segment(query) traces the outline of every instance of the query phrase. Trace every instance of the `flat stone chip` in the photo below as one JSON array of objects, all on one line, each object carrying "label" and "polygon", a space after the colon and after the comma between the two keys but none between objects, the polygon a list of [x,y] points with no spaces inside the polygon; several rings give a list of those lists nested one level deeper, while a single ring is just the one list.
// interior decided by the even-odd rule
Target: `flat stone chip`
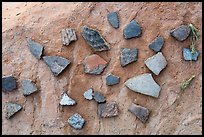
[{"label": "flat stone chip", "polygon": [[2,91],[4,92],[8,92],[12,91],[17,88],[17,86],[16,79],[11,75],[7,76],[3,76],[2,79]]},{"label": "flat stone chip", "polygon": [[98,31],[94,29],[87,27],[89,26],[84,26],[82,27],[82,31],[81,33],[83,37],[86,41],[94,50],[95,51],[103,51],[111,49],[109,47],[109,45]]},{"label": "flat stone chip", "polygon": [[126,86],[130,89],[134,91],[142,94],[151,96],[157,98],[159,95],[161,89],[159,85],[155,82],[151,74],[152,73],[144,73],[146,74],[142,74],[129,79],[125,82],[125,86]]},{"label": "flat stone chip", "polygon": [[6,118],[9,119],[15,114],[22,109],[22,106],[19,104],[11,102],[6,102]]},{"label": "flat stone chip", "polygon": [[83,93],[85,94],[83,94],[85,99],[90,100],[94,99],[93,98],[93,89],[92,88],[88,89],[88,90]]},{"label": "flat stone chip", "polygon": [[125,48],[121,48],[120,51],[120,63],[122,67],[124,67],[129,64],[137,61],[138,50],[136,48],[132,49]]},{"label": "flat stone chip", "polygon": [[65,93],[63,93],[63,94],[60,101],[60,105],[65,106],[72,106],[76,104],[76,101],[71,98]]},{"label": "flat stone chip", "polygon": [[105,103],[106,101],[105,97],[99,92],[94,92],[94,98],[96,102],[101,103]]},{"label": "flat stone chip", "polygon": [[63,45],[64,45],[68,46],[72,41],[76,41],[77,39],[74,29],[68,28],[64,29],[62,29],[61,34],[61,38]]},{"label": "flat stone chip", "polygon": [[43,56],[43,59],[46,64],[47,64],[54,76],[58,76],[71,62],[67,59],[62,57],[56,56]]},{"label": "flat stone chip", "polygon": [[37,87],[36,86],[31,80],[27,79],[26,80],[22,80],[21,84],[22,86],[23,91],[23,95],[26,96],[30,95],[35,92],[37,92]]},{"label": "flat stone chip", "polygon": [[142,33],[142,30],[138,23],[134,20],[133,20],[124,28],[123,32],[123,36],[124,34],[125,39],[128,39],[136,37],[140,37]]},{"label": "flat stone chip", "polygon": [[136,117],[140,119],[144,124],[148,119],[150,112],[147,108],[137,105],[133,103],[132,103],[129,108],[128,111],[129,111],[135,115],[136,115]]},{"label": "flat stone chip", "polygon": [[37,59],[41,59],[41,58],[43,51],[44,47],[38,43],[33,41],[31,38],[27,38],[27,42],[29,49],[33,56],[37,58]]},{"label": "flat stone chip", "polygon": [[116,103],[117,102],[107,102],[109,103],[104,103],[98,104],[98,116],[101,117],[106,118],[118,116],[118,107]]},{"label": "flat stone chip", "polygon": [[192,54],[189,48],[183,48],[183,56],[186,61],[196,61],[199,55],[199,52],[197,51],[196,50],[194,54]]},{"label": "flat stone chip", "polygon": [[83,62],[84,68],[85,73],[89,74],[100,75],[104,70],[108,64],[105,60],[98,55],[97,54],[93,54],[91,55],[86,57]]},{"label": "flat stone chip", "polygon": [[146,60],[145,63],[145,64],[155,75],[159,75],[160,72],[166,67],[167,63],[166,59],[165,58],[161,52],[159,52],[155,55],[154,55]]},{"label": "flat stone chip", "polygon": [[119,77],[111,74],[109,74],[108,76],[107,74],[106,80],[106,84],[110,86],[114,85],[119,83],[120,79]]},{"label": "flat stone chip", "polygon": [[187,40],[187,38],[189,35],[191,31],[190,28],[186,25],[182,25],[170,31],[171,36],[172,36],[178,40],[179,41],[184,41],[186,38]]},{"label": "flat stone chip", "polygon": [[68,121],[67,122],[74,128],[78,130],[78,129],[82,129],[83,125],[85,124],[85,120],[77,113],[73,115],[68,119]]},{"label": "flat stone chip", "polygon": [[108,22],[110,23],[112,27],[116,29],[119,28],[119,21],[117,12],[110,12],[107,16]]},{"label": "flat stone chip", "polygon": [[155,38],[149,46],[149,48],[156,52],[159,52],[162,48],[164,44],[164,40],[163,37],[159,36],[156,38]]}]

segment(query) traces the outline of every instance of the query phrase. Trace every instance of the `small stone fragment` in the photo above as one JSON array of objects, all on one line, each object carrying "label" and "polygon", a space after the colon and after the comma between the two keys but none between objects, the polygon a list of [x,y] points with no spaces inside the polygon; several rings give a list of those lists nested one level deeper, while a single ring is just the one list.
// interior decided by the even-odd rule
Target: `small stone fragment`
[{"label": "small stone fragment", "polygon": [[77,39],[74,29],[68,28],[64,29],[62,29],[61,34],[61,38],[63,45],[64,45],[68,46],[72,41],[76,41]]},{"label": "small stone fragment", "polygon": [[26,96],[30,95],[35,92],[37,92],[37,87],[36,86],[31,80],[27,79],[26,80],[22,80],[21,84],[22,86],[23,91],[23,95]]},{"label": "small stone fragment", "polygon": [[155,55],[154,55],[146,60],[145,63],[145,64],[155,75],[159,75],[160,72],[166,67],[167,63],[166,59],[165,58],[161,52],[159,52]]},{"label": "small stone fragment", "polygon": [[96,102],[100,103],[104,103],[106,100],[104,96],[99,92],[94,92],[94,98]]},{"label": "small stone fragment", "polygon": [[44,61],[48,66],[51,70],[54,76],[58,76],[71,62],[67,59],[62,57],[56,56],[43,56],[43,59]]},{"label": "small stone fragment", "polygon": [[186,25],[182,25],[170,31],[170,34],[179,41],[185,41],[183,40],[187,39],[188,35],[189,37],[190,32],[191,32],[189,27]]},{"label": "small stone fragment", "polygon": [[82,27],[82,31],[81,33],[83,37],[86,41],[94,50],[95,51],[103,51],[111,49],[109,47],[109,45],[98,31],[94,29],[87,27],[89,26],[84,26]]},{"label": "small stone fragment", "polygon": [[91,54],[93,55],[88,56],[84,59],[83,66],[84,64],[84,69],[85,73],[89,74],[93,74],[98,75],[102,73],[106,67],[108,63],[102,58],[100,56],[96,54]]},{"label": "small stone fragment", "polygon": [[129,111],[135,115],[136,115],[136,117],[140,119],[144,124],[148,119],[150,112],[147,108],[137,105],[133,103],[132,103],[128,110]]},{"label": "small stone fragment", "polygon": [[118,116],[118,107],[116,103],[117,102],[108,102],[110,103],[106,103],[98,104],[98,116],[101,117],[105,118]]},{"label": "small stone fragment", "polygon": [[159,36],[157,38],[152,41],[152,42],[149,46],[149,48],[155,51],[155,52],[159,52],[162,48],[164,43],[164,41],[163,37]]},{"label": "small stone fragment", "polygon": [[118,84],[120,80],[121,79],[117,76],[110,74],[106,77],[106,84],[110,86],[113,85]]},{"label": "small stone fragment", "polygon": [[138,51],[136,48],[132,49],[125,48],[121,48],[120,51],[120,63],[122,67],[124,67],[129,64],[133,62],[136,62],[137,61],[137,57]]},{"label": "small stone fragment", "polygon": [[3,76],[2,79],[2,91],[5,92],[9,92],[17,88],[17,86],[16,79],[11,75],[7,76]]},{"label": "small stone fragment", "polygon": [[34,56],[38,59],[42,59],[41,58],[43,51],[44,47],[38,43],[33,41],[31,38],[27,38],[27,42],[29,49],[33,56]]},{"label": "small stone fragment", "polygon": [[93,89],[91,88],[89,89],[85,92],[84,92],[83,96],[84,94],[85,99],[90,100],[94,99],[93,98]]},{"label": "small stone fragment", "polygon": [[65,105],[70,106],[77,104],[76,103],[76,101],[71,98],[65,93],[64,92],[61,98],[60,105],[65,106]]},{"label": "small stone fragment", "polygon": [[125,28],[123,31],[123,32],[125,39],[128,39],[136,37],[140,37],[142,33],[141,27],[139,25],[135,20],[132,20]]},{"label": "small stone fragment", "polygon": [[16,113],[22,109],[22,106],[16,103],[10,102],[6,102],[6,118],[9,119]]},{"label": "small stone fragment", "polygon": [[192,54],[189,48],[183,48],[183,56],[186,61],[196,61],[199,55],[199,52],[197,51],[196,50],[194,54]]},{"label": "small stone fragment", "polygon": [[81,129],[85,123],[85,120],[77,113],[73,115],[72,115],[68,120],[67,122],[73,127],[76,129]]},{"label": "small stone fragment", "polygon": [[107,15],[108,21],[111,25],[113,27],[116,29],[119,28],[119,21],[117,12],[112,12]]},{"label": "small stone fragment", "polygon": [[125,82],[125,86],[126,86],[130,89],[134,91],[142,94],[147,95],[158,98],[161,89],[159,85],[155,82],[151,74],[152,73],[144,73],[146,74],[142,74],[129,79]]}]

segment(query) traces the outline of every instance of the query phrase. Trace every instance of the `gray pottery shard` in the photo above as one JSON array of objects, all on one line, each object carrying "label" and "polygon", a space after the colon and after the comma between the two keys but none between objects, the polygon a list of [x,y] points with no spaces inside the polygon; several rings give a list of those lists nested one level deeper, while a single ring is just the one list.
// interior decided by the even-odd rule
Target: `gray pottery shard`
[{"label": "gray pottery shard", "polygon": [[54,76],[58,76],[71,62],[67,59],[62,57],[56,56],[43,56],[43,59],[44,61],[48,66],[52,72]]},{"label": "gray pottery shard", "polygon": [[9,119],[15,114],[22,109],[22,106],[19,104],[11,102],[6,102],[6,118]]},{"label": "gray pottery shard", "polygon": [[144,73],[146,74],[142,74],[129,79],[125,82],[125,86],[126,86],[130,89],[134,91],[142,94],[151,96],[157,98],[159,95],[161,89],[159,85],[155,82],[151,74],[152,73]]},{"label": "gray pottery shard", "polygon": [[66,29],[62,29],[61,34],[61,38],[63,45],[64,45],[68,46],[72,41],[76,41],[77,39],[76,34],[74,30],[75,29],[67,28]]},{"label": "gray pottery shard", "polygon": [[142,33],[142,30],[138,23],[134,20],[133,20],[124,28],[123,32],[123,36],[124,34],[125,39],[128,39],[136,37],[140,37]]},{"label": "gray pottery shard", "polygon": [[117,102],[107,102],[109,103],[104,103],[98,104],[98,116],[101,117],[106,118],[118,116],[118,107],[116,103]]},{"label": "gray pottery shard", "polygon": [[159,36],[156,38],[155,38],[149,46],[149,48],[156,52],[159,52],[162,48],[164,44],[164,40],[163,37]]},{"label": "gray pottery shard", "polygon": [[108,14],[107,17],[108,21],[111,25],[112,27],[116,29],[119,28],[119,21],[117,12],[112,12]]},{"label": "gray pottery shard", "polygon": [[73,115],[72,115],[68,120],[67,122],[74,128],[78,130],[81,129],[82,129],[83,125],[85,124],[85,120],[77,113]]},{"label": "gray pottery shard", "polygon": [[38,43],[33,41],[31,38],[27,38],[27,42],[29,49],[33,56],[37,58],[37,59],[41,59],[41,58],[43,51],[44,47]]},{"label": "gray pottery shard", "polygon": [[125,48],[121,48],[120,51],[120,63],[122,67],[124,67],[129,64],[137,61],[137,57],[138,51],[136,48],[132,49]]},{"label": "gray pottery shard", "polygon": [[86,41],[94,50],[95,51],[103,51],[111,49],[109,47],[109,45],[98,31],[94,29],[87,27],[89,26],[84,26],[82,27],[82,31],[81,33],[83,37]]},{"label": "gray pottery shard", "polygon": [[3,76],[2,79],[2,91],[4,92],[8,92],[12,91],[17,88],[17,86],[16,79],[11,75],[7,76]]},{"label": "gray pottery shard", "polygon": [[155,55],[154,55],[146,60],[145,63],[145,64],[155,75],[159,75],[160,72],[166,67],[167,63],[166,59],[165,58],[161,52],[159,52]]},{"label": "gray pottery shard", "polygon": [[99,92],[94,92],[94,97],[95,101],[99,103],[103,103],[107,101],[106,100],[104,96]]},{"label": "gray pottery shard", "polygon": [[187,40],[187,38],[189,35],[191,31],[189,27],[186,25],[182,25],[170,31],[171,36],[172,36],[179,41],[184,41],[186,38]]},{"label": "gray pottery shard", "polygon": [[76,101],[71,98],[65,93],[63,93],[60,101],[60,105],[65,106],[72,106],[76,104]]},{"label": "gray pottery shard", "polygon": [[27,79],[26,80],[22,80],[21,85],[22,85],[23,95],[26,96],[30,95],[35,92],[37,92],[37,87],[36,86],[31,80]]},{"label": "gray pottery shard", "polygon": [[148,119],[150,112],[147,108],[137,105],[133,103],[132,103],[129,108],[128,111],[130,111],[132,113],[144,123],[148,120]]},{"label": "gray pottery shard", "polygon": [[93,98],[93,89],[91,88],[89,89],[86,91],[85,91],[83,95],[85,99],[90,100],[94,99]]}]

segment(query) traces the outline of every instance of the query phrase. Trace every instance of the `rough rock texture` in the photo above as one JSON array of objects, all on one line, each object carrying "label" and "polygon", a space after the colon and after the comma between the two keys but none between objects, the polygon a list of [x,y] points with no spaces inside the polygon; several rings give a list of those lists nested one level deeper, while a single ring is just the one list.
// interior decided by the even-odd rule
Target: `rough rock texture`
[{"label": "rough rock texture", "polygon": [[119,83],[120,79],[119,77],[111,74],[109,74],[108,76],[107,74],[106,80],[106,84],[110,86],[114,85]]},{"label": "rough rock texture", "polygon": [[125,39],[128,39],[136,37],[140,37],[142,33],[142,30],[138,23],[134,20],[133,20],[124,28],[123,33]]},{"label": "rough rock texture", "polygon": [[155,38],[149,46],[149,48],[156,52],[159,52],[162,48],[164,44],[164,40],[163,37],[159,36]]},{"label": "rough rock texture", "polygon": [[120,62],[122,67],[124,67],[129,64],[134,62],[137,61],[137,57],[138,51],[136,48],[132,49],[125,48],[121,48],[120,51]]},{"label": "rough rock texture", "polygon": [[187,61],[196,61],[198,59],[199,53],[197,50],[193,55],[191,52],[189,48],[183,48],[183,58]]},{"label": "rough rock texture", "polygon": [[147,108],[137,105],[133,103],[132,103],[129,108],[128,110],[134,114],[135,116],[136,114],[136,117],[140,119],[144,124],[148,119],[150,112]]},{"label": "rough rock texture", "polygon": [[98,116],[101,117],[106,118],[118,116],[118,107],[116,103],[117,102],[108,102],[104,103],[98,104]]},{"label": "rough rock texture", "polygon": [[136,92],[147,95],[154,97],[158,97],[161,89],[159,85],[155,82],[151,74],[152,73],[144,73],[146,74],[142,74],[129,79],[124,83],[128,88]]},{"label": "rough rock texture", "polygon": [[65,93],[63,93],[60,101],[60,105],[65,106],[72,106],[76,104],[76,101],[71,98]]},{"label": "rough rock texture", "polygon": [[[116,135],[120,134],[127,135],[141,135],[198,134],[202,135],[202,45],[202,3],[194,2],[110,2],[91,3],[63,2],[58,3],[48,2],[33,2],[21,3],[23,2],[7,3],[2,2],[2,77],[11,74],[20,81],[24,79],[30,79],[35,80],[39,88],[40,92],[25,98],[20,91],[9,93],[2,92],[2,134],[34,134],[32,135],[41,134],[45,135],[56,134],[68,135],[72,134],[77,135],[86,134],[108,135],[106,134]],[[158,99],[133,92],[124,86],[124,82],[128,79],[134,76],[145,73],[150,73],[150,70],[145,66],[144,61],[156,53],[147,47],[157,35],[161,35],[165,40],[165,44],[161,50],[169,64],[162,73],[158,76],[153,75],[154,79],[162,88]],[[110,44],[111,50],[96,53],[110,63],[101,75],[88,75],[84,73],[84,68],[82,63],[85,57],[95,53],[85,41],[81,35],[80,30],[83,25],[88,25],[92,26],[101,32],[103,36]],[[51,56],[57,55],[68,59],[72,62],[69,67],[58,77],[54,77],[45,63],[41,60],[35,59],[26,45],[25,36],[30,36],[44,46],[43,54]],[[200,36],[197,49],[200,54],[197,61],[184,61],[181,48],[188,47],[191,43],[189,38],[182,42],[177,41],[169,34],[171,30],[182,24],[187,24],[192,23],[199,31]],[[107,102],[112,101],[116,101],[119,109],[119,114],[117,117],[101,119],[97,115],[97,103],[93,100],[88,102],[83,96],[84,91],[91,87],[96,91],[100,91],[106,98]],[[120,65],[120,47],[131,48],[137,48],[139,52],[137,62],[131,64],[123,68]],[[142,29],[142,36],[135,39],[124,39],[123,32],[123,28],[135,17]],[[151,113],[148,121],[144,124],[128,111],[128,108],[132,102],[150,109]],[[60,30],[67,27],[74,28],[76,32],[78,40],[74,42],[69,46],[62,46]],[[25,107],[10,120],[5,119],[5,101],[17,101]],[[79,113],[87,122],[81,130],[76,130],[67,123],[67,119],[75,113]],[[120,20],[120,25],[119,29],[114,29],[107,20],[107,9],[110,11],[118,11]],[[73,106],[61,107],[59,103],[62,91],[67,91],[68,95],[77,101],[77,105]],[[107,86],[105,78],[108,73],[117,74],[120,78],[120,83],[114,86]],[[191,76],[192,71],[196,76],[189,87],[185,89],[185,92],[180,92],[179,86],[183,81]]]},{"label": "rough rock texture", "polygon": [[36,59],[41,59],[41,55],[42,57],[44,47],[40,44],[34,41],[30,38],[27,38],[27,44],[31,53],[32,53],[34,57],[38,58]]},{"label": "rough rock texture", "polygon": [[185,41],[183,40],[187,39],[188,35],[189,37],[190,32],[191,32],[189,27],[186,25],[182,25],[170,31],[170,34],[179,41]]},{"label": "rough rock texture", "polygon": [[94,97],[95,101],[99,103],[103,103],[107,101],[106,100],[104,96],[102,96],[104,95],[99,92],[94,92]]},{"label": "rough rock texture", "polygon": [[35,92],[37,92],[37,88],[35,84],[36,83],[34,83],[30,80],[28,79],[24,79],[26,80],[22,80],[21,83],[22,88],[23,92],[23,95],[26,96],[30,95]]},{"label": "rough rock texture", "polygon": [[91,88],[89,89],[86,91],[85,91],[83,95],[85,99],[90,100],[94,99],[93,98],[93,89]]},{"label": "rough rock texture", "polygon": [[16,79],[11,75],[7,76],[3,76],[2,79],[2,90],[3,92],[7,92],[14,91],[15,88],[16,90],[17,86]]},{"label": "rough rock texture", "polygon": [[88,74],[91,74],[98,75],[102,73],[108,64],[105,60],[98,55],[97,54],[93,54],[89,56],[88,56],[85,58],[83,63],[84,65],[84,72]]},{"label": "rough rock texture", "polygon": [[19,104],[11,102],[7,102],[6,105],[6,118],[9,119],[13,116],[15,115],[13,114],[15,114],[22,109],[22,106]]},{"label": "rough rock texture", "polygon": [[107,17],[107,18],[109,22],[113,28],[118,29],[119,27],[119,20],[117,12],[112,12],[108,14]]},{"label": "rough rock texture", "polygon": [[72,41],[76,41],[77,39],[76,34],[74,30],[75,29],[69,28],[65,28],[67,29],[62,29],[61,33],[61,37],[63,45],[64,45],[68,46]]},{"label": "rough rock texture", "polygon": [[73,127],[76,129],[81,129],[85,123],[85,120],[77,113],[73,115],[72,115],[68,120],[67,122]]},{"label": "rough rock texture", "polygon": [[165,57],[163,56],[162,52],[158,52],[157,54],[152,56],[153,57],[150,57],[144,62],[147,67],[156,75],[159,75],[162,70],[167,66],[167,62]]},{"label": "rough rock texture", "polygon": [[71,62],[67,59],[59,56],[43,56],[43,60],[48,66],[52,72],[54,76],[58,76]]},{"label": "rough rock texture", "polygon": [[90,46],[91,47],[95,50],[93,51],[103,51],[111,49],[109,47],[109,45],[102,36],[96,29],[91,28],[87,26],[83,26],[81,31],[82,31],[81,33],[83,37]]}]

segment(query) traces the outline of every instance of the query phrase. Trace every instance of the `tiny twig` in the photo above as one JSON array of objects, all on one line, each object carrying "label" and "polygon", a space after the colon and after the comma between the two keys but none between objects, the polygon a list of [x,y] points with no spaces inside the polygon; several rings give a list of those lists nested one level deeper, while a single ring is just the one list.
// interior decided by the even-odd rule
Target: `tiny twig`
[{"label": "tiny twig", "polygon": [[194,25],[190,23],[188,26],[190,28],[191,32],[191,38],[192,42],[190,46],[191,52],[193,55],[195,53],[198,42],[199,35],[197,29],[193,26]]},{"label": "tiny twig", "polygon": [[193,79],[194,77],[195,79],[195,75],[192,75],[189,79],[184,82],[180,87],[181,90],[183,90],[187,87],[189,86]]}]

